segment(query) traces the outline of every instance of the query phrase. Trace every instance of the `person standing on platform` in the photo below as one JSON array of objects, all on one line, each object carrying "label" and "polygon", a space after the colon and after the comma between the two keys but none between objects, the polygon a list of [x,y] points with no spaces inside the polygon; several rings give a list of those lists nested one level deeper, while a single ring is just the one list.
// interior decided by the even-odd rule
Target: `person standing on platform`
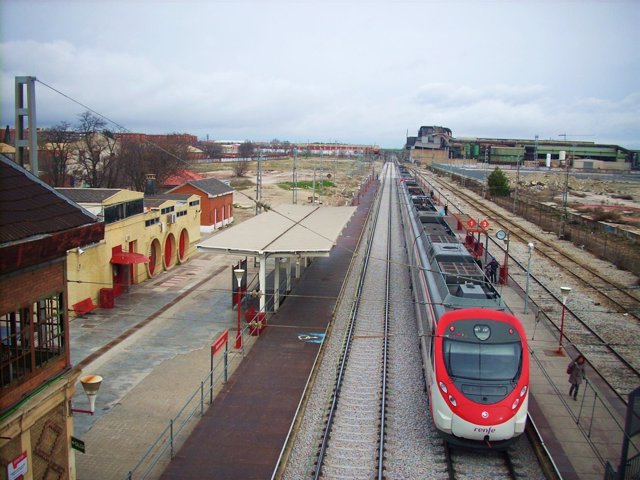
[{"label": "person standing on platform", "polygon": [[486,272],[491,282],[495,284],[497,280],[498,263],[496,259],[492,257],[492,259],[486,267]]},{"label": "person standing on platform", "polygon": [[567,372],[569,375],[569,380],[568,380],[571,385],[569,392],[569,396],[576,400],[580,385],[586,377],[585,370],[585,359],[583,355],[579,355],[578,357],[569,364],[567,368]]}]

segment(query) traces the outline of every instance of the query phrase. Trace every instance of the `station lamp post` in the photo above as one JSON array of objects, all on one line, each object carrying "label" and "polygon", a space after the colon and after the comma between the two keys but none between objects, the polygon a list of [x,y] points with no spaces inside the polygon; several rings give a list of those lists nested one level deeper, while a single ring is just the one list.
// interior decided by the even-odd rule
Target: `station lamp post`
[{"label": "station lamp post", "polygon": [[560,328],[560,332],[559,345],[557,351],[558,354],[562,354],[562,345],[563,337],[564,323],[566,307],[566,303],[569,295],[571,291],[571,287],[561,287],[562,306],[562,310]]},{"label": "station lamp post", "polygon": [[70,408],[71,413],[83,413],[87,414],[94,415],[95,409],[95,403],[97,395],[103,380],[103,376],[96,375],[90,374],[92,375],[86,375],[80,378],[80,381],[84,391],[88,399],[90,407],[89,410],[84,409]]},{"label": "station lamp post", "polygon": [[237,292],[236,290],[237,299],[236,303],[237,309],[237,331],[235,344],[235,348],[238,349],[242,348],[241,320],[241,289],[242,281],[245,270],[243,269],[234,269],[234,273],[237,283]]},{"label": "station lamp post", "polygon": [[503,266],[501,267],[500,272],[499,279],[501,284],[506,285],[508,277],[508,270],[509,248],[509,243],[510,239],[509,236],[509,232],[502,230],[498,230],[495,235],[500,240],[505,241],[506,245],[504,260]]},{"label": "station lamp post", "polygon": [[531,261],[532,253],[534,249],[534,245],[531,241],[528,244],[528,263],[527,270],[525,295],[524,304],[524,309],[523,313],[526,314],[527,310],[529,294],[529,287],[530,277]]}]

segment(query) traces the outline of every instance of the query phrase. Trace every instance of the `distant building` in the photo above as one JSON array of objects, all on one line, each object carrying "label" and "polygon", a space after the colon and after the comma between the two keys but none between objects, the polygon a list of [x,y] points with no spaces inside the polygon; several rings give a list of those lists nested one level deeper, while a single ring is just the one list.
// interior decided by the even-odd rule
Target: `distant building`
[{"label": "distant building", "polygon": [[165,192],[175,188],[184,184],[190,181],[200,180],[204,178],[203,176],[189,170],[182,170],[167,178],[162,184],[159,189],[160,191]]},{"label": "distant building", "polygon": [[27,478],[75,478],[75,459],[71,444],[73,424],[70,408],[80,370],[71,365],[69,334],[69,307],[67,273],[67,252],[102,242],[104,237],[104,224],[97,217],[54,190],[29,172],[0,154],[0,439],[0,457],[5,479],[9,475],[6,464],[14,462],[27,464]]},{"label": "distant building", "polygon": [[307,143],[294,145],[297,149],[299,154],[303,154],[307,153],[312,155],[331,156],[347,156],[376,155],[380,153],[380,147],[376,145],[358,145],[331,143]]},{"label": "distant building", "polygon": [[412,160],[421,163],[443,163],[450,159],[461,159],[499,165],[520,165],[559,167],[567,164],[572,168],[584,170],[602,170],[625,171],[638,165],[638,152],[615,145],[597,144],[593,142],[557,140],[485,138],[467,137],[453,137],[450,129],[443,127],[423,127],[419,128],[418,137],[408,137],[404,148],[410,150]]},{"label": "distant building", "polygon": [[421,161],[429,163],[439,163],[449,158],[449,149],[452,133],[449,128],[437,126],[421,126],[416,137],[407,137],[405,148],[411,150],[412,153],[411,158],[415,161]]},{"label": "distant building", "polygon": [[189,181],[168,191],[167,193],[178,194],[198,195],[200,198],[201,209],[200,216],[200,228],[202,232],[209,233],[217,229],[228,225],[233,222],[233,188],[214,178],[205,178],[205,179]]}]

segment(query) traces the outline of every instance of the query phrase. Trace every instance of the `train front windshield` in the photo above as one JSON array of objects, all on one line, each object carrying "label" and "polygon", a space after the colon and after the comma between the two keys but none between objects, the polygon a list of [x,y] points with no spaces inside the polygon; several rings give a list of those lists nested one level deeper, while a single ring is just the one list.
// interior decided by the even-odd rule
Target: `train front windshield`
[{"label": "train front windshield", "polygon": [[522,349],[520,343],[490,344],[482,344],[444,339],[443,349],[444,353],[444,359],[448,374],[452,377],[469,379],[473,380],[512,381],[518,377],[522,360]]}]

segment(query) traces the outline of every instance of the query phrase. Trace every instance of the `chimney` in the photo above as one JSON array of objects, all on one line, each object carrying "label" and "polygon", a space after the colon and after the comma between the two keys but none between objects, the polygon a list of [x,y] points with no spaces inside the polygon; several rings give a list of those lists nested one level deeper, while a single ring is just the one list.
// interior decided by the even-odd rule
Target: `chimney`
[{"label": "chimney", "polygon": [[156,193],[156,175],[154,174],[147,174],[146,177],[145,192],[144,190],[145,195],[155,195]]}]

